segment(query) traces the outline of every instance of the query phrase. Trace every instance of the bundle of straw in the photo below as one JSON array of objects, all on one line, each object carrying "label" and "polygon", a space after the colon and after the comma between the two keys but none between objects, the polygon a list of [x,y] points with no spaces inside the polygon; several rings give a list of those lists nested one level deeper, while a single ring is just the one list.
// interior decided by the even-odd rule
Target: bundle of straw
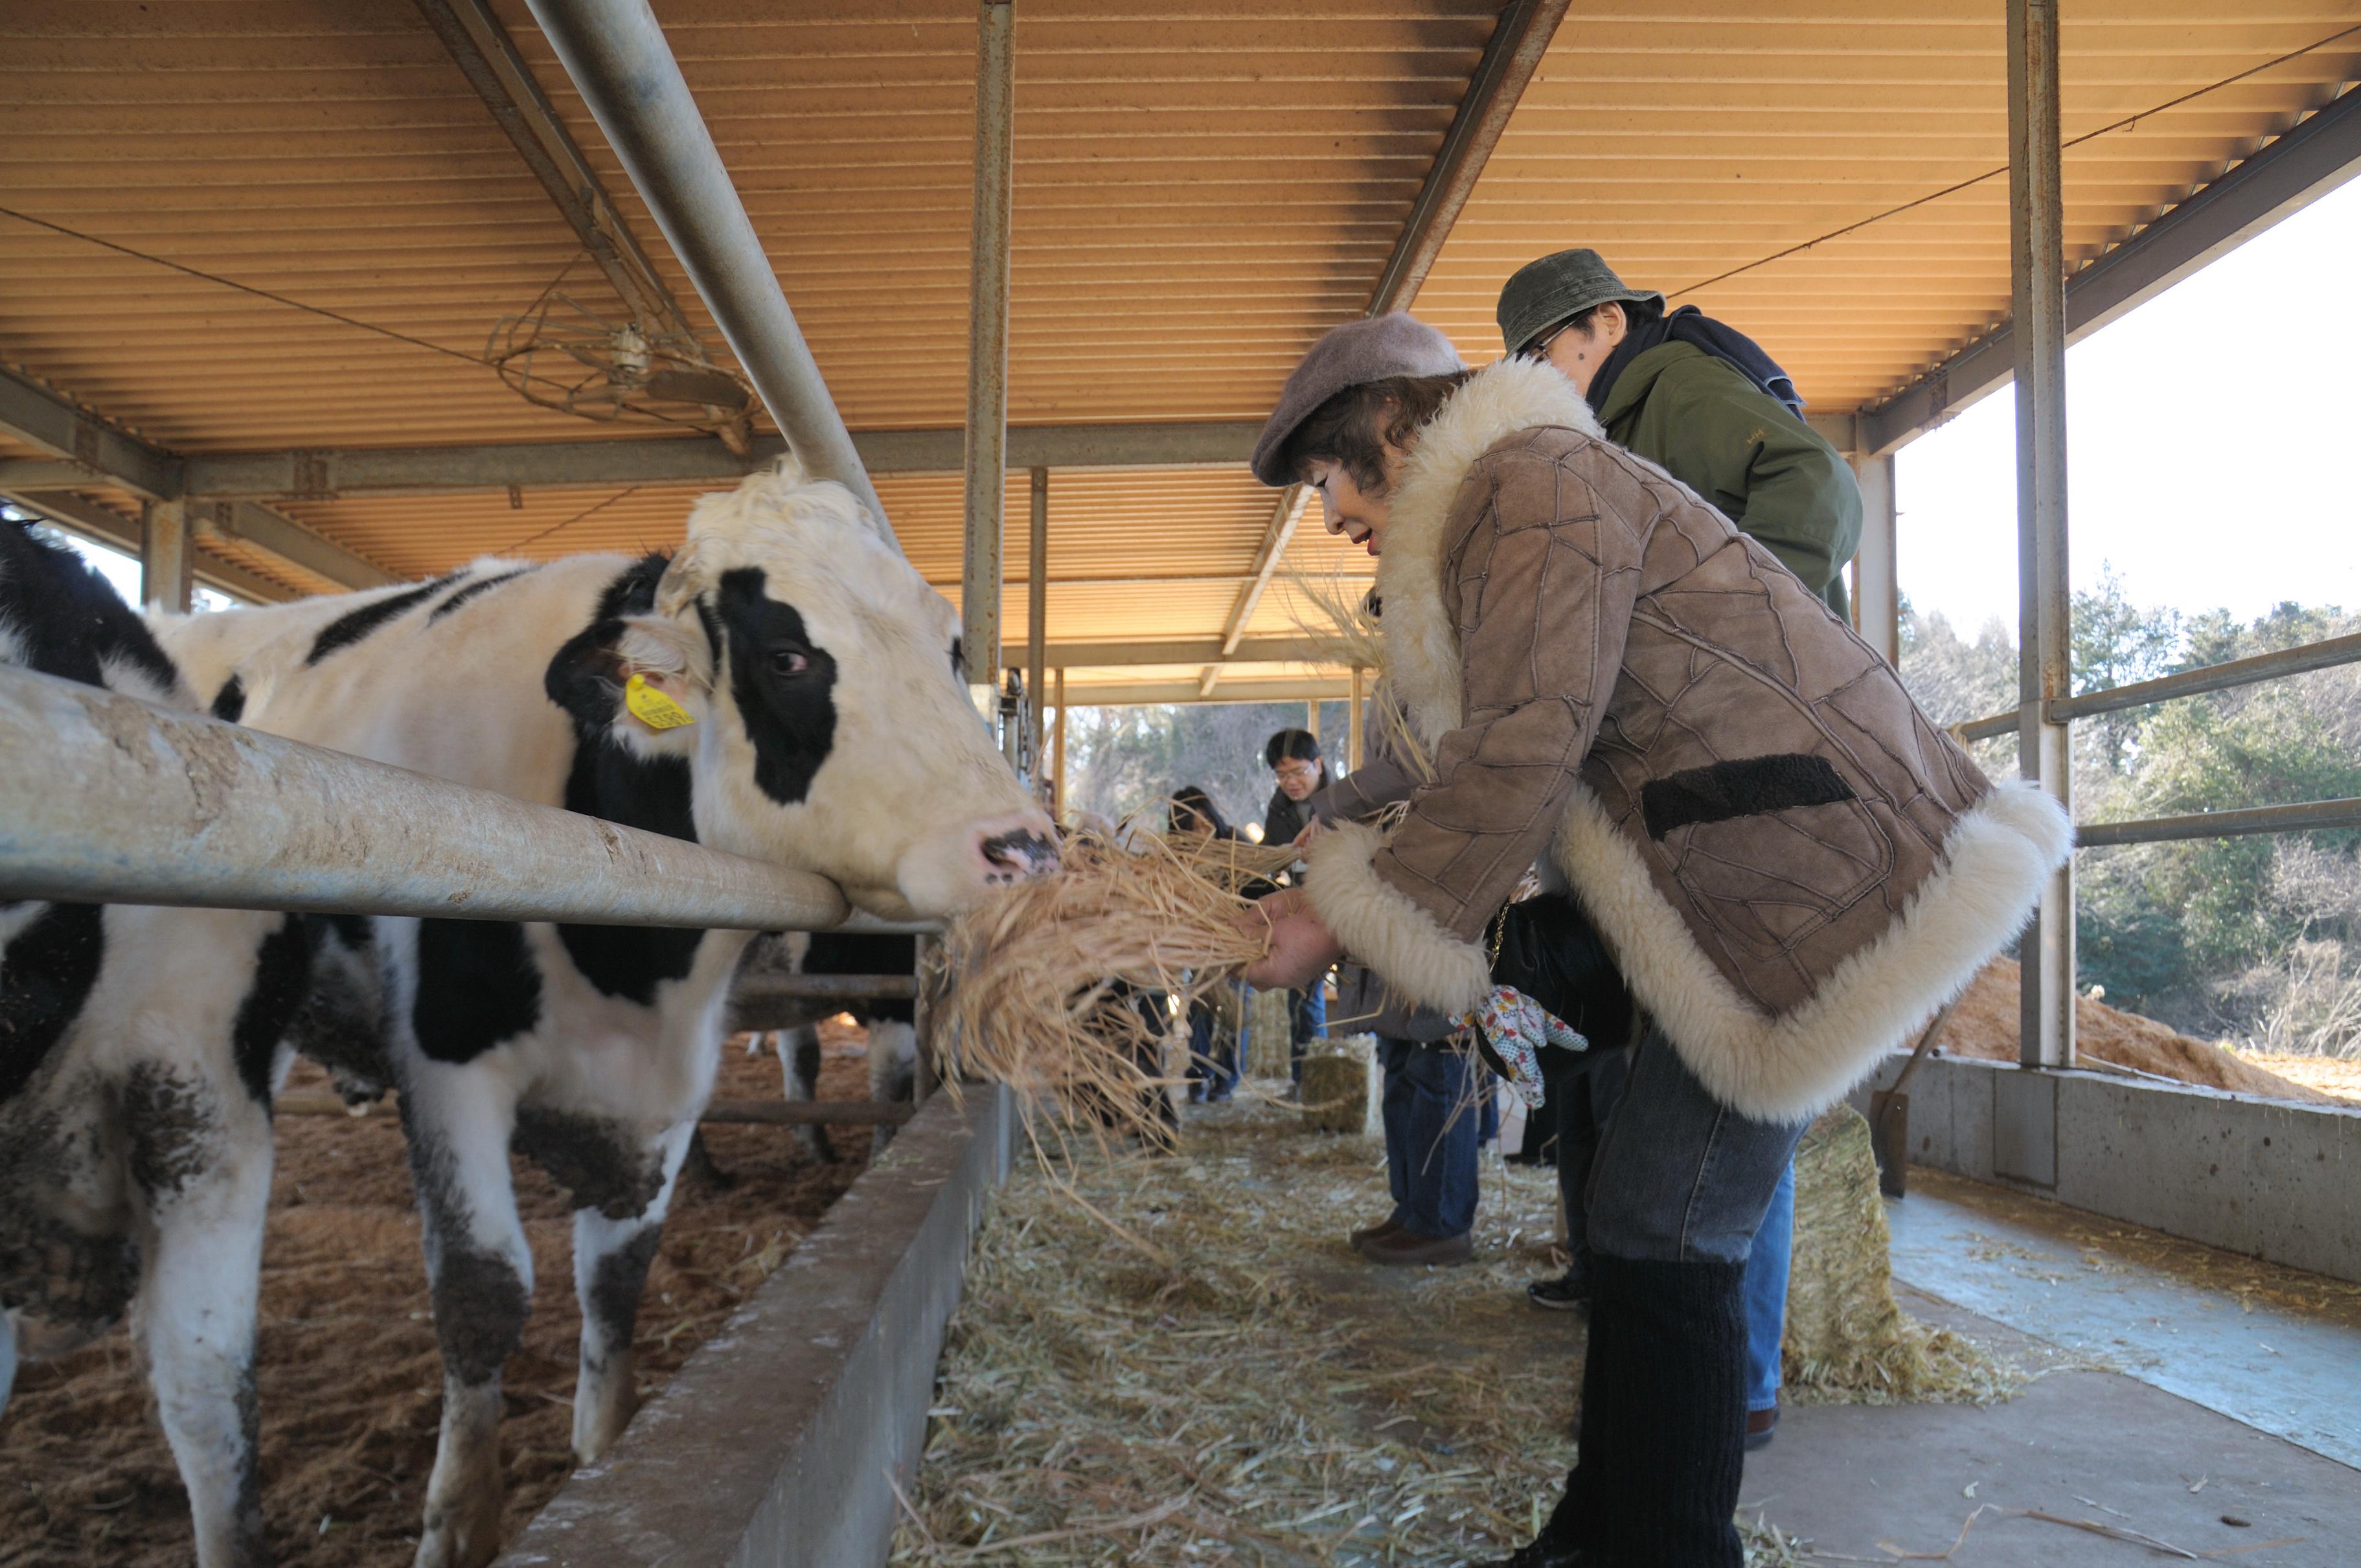
[{"label": "bundle of straw", "polygon": [[1101,1142],[1110,1134],[1134,1134],[1161,1146],[1170,1140],[1163,1056],[1173,1016],[1186,1017],[1187,1003],[1264,954],[1267,935],[1235,923],[1249,904],[1233,887],[1268,874],[1267,857],[1253,845],[1217,844],[1222,854],[1154,839],[1137,840],[1128,853],[1095,833],[1068,839],[1057,874],[1011,886],[950,924],[926,980],[937,1048],[963,1072],[1013,1086],[1038,1149],[1045,1133],[1061,1146],[1077,1132]]}]

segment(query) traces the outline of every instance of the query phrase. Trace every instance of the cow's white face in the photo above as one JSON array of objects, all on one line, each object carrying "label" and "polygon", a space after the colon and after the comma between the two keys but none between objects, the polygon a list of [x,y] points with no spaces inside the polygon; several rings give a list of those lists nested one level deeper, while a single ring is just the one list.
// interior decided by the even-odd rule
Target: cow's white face
[{"label": "cow's white face", "polygon": [[787,464],[696,503],[684,546],[664,576],[653,615],[630,620],[616,649],[624,666],[689,709],[697,724],[632,735],[636,749],[692,758],[699,835],[718,848],[807,869],[836,880],[861,906],[891,918],[953,914],[988,888],[1055,866],[1054,828],[1008,767],[970,701],[956,659],[957,614],[878,532],[842,485],[808,481]]}]

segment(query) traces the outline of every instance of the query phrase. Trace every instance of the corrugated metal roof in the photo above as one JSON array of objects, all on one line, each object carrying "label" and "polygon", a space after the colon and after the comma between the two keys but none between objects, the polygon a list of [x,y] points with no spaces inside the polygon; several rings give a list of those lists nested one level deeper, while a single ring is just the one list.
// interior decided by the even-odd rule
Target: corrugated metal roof
[{"label": "corrugated metal roof", "polygon": [[[578,254],[575,237],[414,10],[301,0],[20,0],[0,10],[10,90],[0,113],[0,205],[423,341],[408,344],[79,240],[0,217],[0,357],[179,452],[598,439],[614,431],[529,405],[474,363],[497,317],[522,308]],[[1803,0],[1733,12],[1688,1],[1568,16],[1416,304],[1479,362],[1498,353],[1491,302],[1510,270],[1553,247],[1594,243],[1633,281],[1688,291],[1779,354],[1819,411],[1842,411],[1887,394],[1995,322],[2007,309],[2005,178],[1994,178],[1699,290],[1698,284],[2003,165],[2006,153],[2002,14],[1990,1]],[[1258,418],[1308,343],[1365,305],[1491,30],[1493,0],[1314,5],[1281,16],[1251,0],[1207,0],[1179,18],[1143,0],[1019,0],[1009,413],[1016,423]],[[956,425],[963,409],[975,14],[950,0],[663,0],[658,12],[847,420],[857,430]],[[1051,480],[1051,637],[1199,640],[1218,635],[1268,525],[1273,497],[1238,471],[1059,471]],[[2324,100],[2361,60],[2361,38],[2314,51],[2067,152],[2069,254],[2085,261]],[[2065,130],[2070,138],[2361,24],[2361,0],[2285,0],[2269,7],[2091,0],[2063,16]],[[392,572],[421,576],[484,552],[660,547],[676,539],[695,486],[290,502],[282,510]],[[520,0],[494,0],[518,48],[717,356],[719,339]],[[887,476],[878,488],[918,569],[955,591],[961,524],[956,478]],[[1011,476],[1005,637],[1024,638],[1026,481]],[[1320,532],[1316,512],[1299,532],[1287,569],[1366,574],[1367,561]],[[313,581],[232,540],[204,547],[291,587]],[[597,309],[614,307],[603,280],[578,264],[568,285]],[[1276,592],[1246,630],[1294,630]]]}]

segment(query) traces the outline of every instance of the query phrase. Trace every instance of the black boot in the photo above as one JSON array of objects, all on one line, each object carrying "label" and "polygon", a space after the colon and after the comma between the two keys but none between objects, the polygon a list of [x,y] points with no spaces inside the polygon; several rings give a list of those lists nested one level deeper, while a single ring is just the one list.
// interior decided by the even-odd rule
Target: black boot
[{"label": "black boot", "polygon": [[1637,1261],[1596,1257],[1577,1464],[1560,1503],[1535,1544],[1510,1563],[1528,1568],[1741,1568],[1743,1552],[1732,1521],[1742,1475],[1745,1410],[1745,1337],[1741,1297],[1742,1265]]}]

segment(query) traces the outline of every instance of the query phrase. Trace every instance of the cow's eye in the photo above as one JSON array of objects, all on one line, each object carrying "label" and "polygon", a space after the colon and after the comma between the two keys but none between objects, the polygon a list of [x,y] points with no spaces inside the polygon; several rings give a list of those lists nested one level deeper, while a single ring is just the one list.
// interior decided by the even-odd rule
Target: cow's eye
[{"label": "cow's eye", "polygon": [[797,675],[807,672],[811,664],[806,650],[793,647],[774,648],[768,655],[770,667],[773,673],[781,675]]}]

